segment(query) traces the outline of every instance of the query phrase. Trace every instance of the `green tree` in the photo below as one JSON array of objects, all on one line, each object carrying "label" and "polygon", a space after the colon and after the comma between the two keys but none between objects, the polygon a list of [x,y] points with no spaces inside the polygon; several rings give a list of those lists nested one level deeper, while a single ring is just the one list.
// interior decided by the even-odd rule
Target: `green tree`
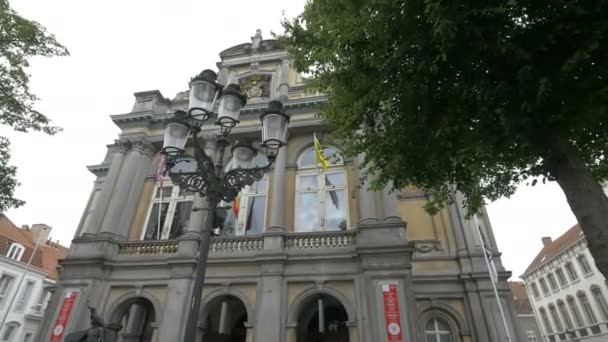
[{"label": "green tree", "polygon": [[558,181],[589,242],[590,249],[601,272],[608,276],[608,200],[597,182],[607,179],[608,112],[608,1],[551,1],[547,0],[473,1],[309,0],[302,15],[282,22],[286,32],[281,38],[294,58],[294,66],[313,75],[314,86],[328,94],[328,102],[321,112],[328,123],[335,127],[335,136],[343,140],[348,154],[365,153],[368,171],[374,174],[376,188],[393,181],[395,188],[411,185],[428,190],[430,199],[428,208],[431,212],[451,201],[451,185],[466,195],[469,214],[477,212],[485,201],[512,195],[520,182]]},{"label": "green tree", "polygon": [[[34,109],[33,106],[37,98],[29,89],[28,58],[35,56],[61,56],[68,55],[67,49],[63,46],[37,22],[26,19],[17,14],[9,5],[8,0],[0,0],[0,123],[22,132],[35,131],[41,131],[52,135],[59,131],[58,127],[52,126],[49,119],[43,114]],[[13,197],[13,192],[18,183],[16,179],[16,168],[9,165],[10,151],[9,141],[4,137],[0,137],[0,213],[12,207],[18,207],[25,202]]]}]

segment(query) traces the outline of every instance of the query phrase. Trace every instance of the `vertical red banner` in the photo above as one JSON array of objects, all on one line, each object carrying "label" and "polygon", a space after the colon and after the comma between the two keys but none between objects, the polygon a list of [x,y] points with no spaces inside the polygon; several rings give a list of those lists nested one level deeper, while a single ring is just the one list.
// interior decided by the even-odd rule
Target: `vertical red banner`
[{"label": "vertical red banner", "polygon": [[388,341],[393,342],[403,342],[399,306],[399,302],[397,290],[397,285],[384,284],[382,288],[384,303],[384,309]]},{"label": "vertical red banner", "polygon": [[78,294],[78,291],[68,291],[63,300],[58,316],[51,335],[50,341],[57,342],[61,342],[64,333],[67,325],[69,317]]}]

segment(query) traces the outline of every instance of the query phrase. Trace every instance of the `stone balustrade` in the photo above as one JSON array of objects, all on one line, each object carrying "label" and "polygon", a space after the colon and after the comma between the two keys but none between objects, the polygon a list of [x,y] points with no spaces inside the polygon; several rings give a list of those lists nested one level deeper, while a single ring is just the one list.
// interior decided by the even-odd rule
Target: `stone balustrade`
[{"label": "stone balustrade", "polygon": [[134,255],[163,255],[175,254],[178,249],[178,240],[144,240],[142,241],[133,241],[121,242],[119,245],[119,254]]},{"label": "stone balustrade", "polygon": [[254,251],[259,251],[263,249],[264,241],[262,236],[242,236],[238,237],[228,237],[214,238],[211,243],[210,252],[214,253],[247,252]]},{"label": "stone balustrade", "polygon": [[356,244],[357,231],[335,231],[331,232],[298,233],[288,234],[286,237],[286,249],[310,249],[333,248],[341,248],[353,246]]}]

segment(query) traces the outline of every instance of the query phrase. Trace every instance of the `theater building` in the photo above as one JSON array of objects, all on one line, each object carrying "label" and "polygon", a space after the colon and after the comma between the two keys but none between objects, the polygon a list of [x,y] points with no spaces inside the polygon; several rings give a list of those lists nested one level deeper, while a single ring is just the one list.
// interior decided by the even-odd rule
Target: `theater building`
[{"label": "theater building", "polygon": [[[425,195],[414,188],[394,193],[368,190],[366,183],[359,187],[359,158],[339,158],[340,146],[324,139],[328,130],[316,113],[326,96],[306,90],[307,80],[293,70],[287,53],[273,40],[264,40],[258,31],[251,41],[221,51],[218,66],[219,83],[238,83],[248,99],[233,135],[260,139],[260,114],[271,100],[281,100],[290,117],[287,142],[267,176],[241,192],[237,203],[227,203],[216,225],[224,228],[212,242],[200,311],[199,341],[269,342],[344,341],[394,341],[477,342],[506,341],[506,335],[475,225],[463,215],[462,198],[433,217],[424,211]],[[68,256],[62,263],[62,272],[37,340],[51,341],[59,318],[65,320],[64,333],[89,327],[88,304],[97,308],[108,328],[111,341],[177,341],[183,336],[195,265],[196,239],[202,227],[189,225],[193,195],[182,191],[167,178],[161,187],[155,176],[163,140],[164,121],[176,110],[188,108],[188,91],[169,99],[156,90],[135,93],[135,104],[129,113],[110,116],[121,131],[100,164],[87,167],[97,178]],[[484,214],[479,217],[484,239],[495,260],[498,271],[498,287],[512,341],[520,341],[518,324],[506,280],[511,274],[503,269],[489,220]],[[334,156],[326,170],[317,169],[312,133],[319,134],[327,155]],[[218,129],[211,121],[202,128],[202,137],[211,137]],[[214,138],[205,138],[207,150],[214,151]],[[258,163],[266,163],[260,153]],[[231,164],[228,155],[224,165]]]}]

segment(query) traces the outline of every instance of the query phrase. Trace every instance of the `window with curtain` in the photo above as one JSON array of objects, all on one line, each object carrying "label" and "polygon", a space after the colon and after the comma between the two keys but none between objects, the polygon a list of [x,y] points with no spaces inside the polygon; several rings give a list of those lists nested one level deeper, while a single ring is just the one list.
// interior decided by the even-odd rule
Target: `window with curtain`
[{"label": "window with curtain", "polygon": [[574,318],[574,322],[575,322],[577,327],[581,327],[584,326],[583,318],[574,298],[575,297],[569,296],[566,299],[569,308]]},{"label": "window with curtain", "polygon": [[540,278],[539,281],[543,294],[545,295],[549,294],[549,290],[547,286],[547,284],[544,278]]},{"label": "window with curtain", "polygon": [[555,277],[552,273],[549,273],[547,276],[548,281],[549,279],[549,284],[551,288],[552,291],[556,291],[558,288],[557,283]]},{"label": "window with curtain", "polygon": [[564,286],[567,285],[567,281],[564,273],[562,268],[557,268],[555,272],[556,275],[560,286]]},{"label": "window with curtain", "polygon": [[544,325],[546,333],[549,335],[553,333],[553,330],[547,314],[545,309],[541,307],[539,310],[540,315]]},{"label": "window with curtain", "polygon": [[608,321],[608,304],[605,297],[604,296],[600,287],[596,285],[591,286],[591,291],[597,306],[600,310],[601,316],[604,321]]},{"label": "window with curtain", "polygon": [[577,256],[577,260],[579,264],[584,275],[587,275],[592,273],[592,270],[589,264],[585,255],[581,254]]},{"label": "window with curtain", "polygon": [[432,318],[426,323],[425,328],[425,336],[426,342],[452,342],[452,333],[448,324],[443,319],[439,318]]},{"label": "window with curtain", "polygon": [[589,325],[593,325],[597,323],[597,319],[595,314],[589,301],[588,300],[587,296],[584,292],[580,291],[577,294],[577,296],[586,318]]},{"label": "window with curtain", "polygon": [[316,162],[316,156],[314,148],[310,148],[302,153],[298,160],[298,170],[296,178],[295,221],[295,232],[330,231],[346,230],[349,226],[348,215],[347,176],[343,161],[338,155],[338,150],[332,147],[324,147],[324,155],[330,159],[330,164],[324,172]]},{"label": "window with curtain", "polygon": [[160,189],[160,182],[157,183],[153,199],[149,209],[147,219],[145,225],[146,229],[143,232],[142,240],[153,240],[176,239],[184,233],[188,225],[192,208],[193,195],[182,190],[177,186],[172,184],[169,180],[165,180]]},{"label": "window with curtain", "polygon": [[573,264],[570,262],[569,262],[565,264],[566,271],[567,271],[571,281],[574,281],[578,279],[578,276],[576,271],[574,268]]},{"label": "window with curtain", "polygon": [[565,325],[567,329],[572,329],[574,328],[571,317],[570,316],[568,312],[565,304],[563,300],[558,300],[557,305],[560,313],[563,319]]},{"label": "window with curtain", "polygon": [[563,326],[559,317],[555,305],[551,304],[548,306],[551,317],[558,332],[564,331]]},{"label": "window with curtain", "polygon": [[[263,233],[266,225],[266,214],[268,187],[268,178],[266,174],[261,180],[245,187],[232,202],[228,203],[224,202],[219,203],[221,209],[217,212],[218,218],[218,224],[221,229],[220,234],[226,236],[259,235]],[[267,158],[263,155],[258,153],[255,158],[257,166],[265,166],[268,162]],[[226,171],[235,168],[232,160],[226,164]]]}]

